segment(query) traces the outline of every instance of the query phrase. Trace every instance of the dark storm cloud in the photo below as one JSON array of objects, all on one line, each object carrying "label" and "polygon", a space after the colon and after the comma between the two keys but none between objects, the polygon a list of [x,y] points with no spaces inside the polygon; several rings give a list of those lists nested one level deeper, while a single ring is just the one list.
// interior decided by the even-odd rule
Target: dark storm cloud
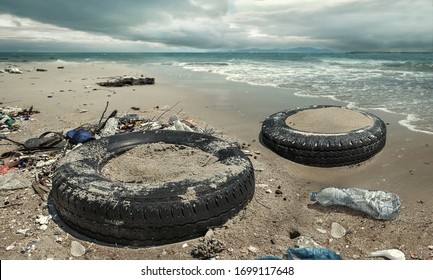
[{"label": "dark storm cloud", "polygon": [[[305,46],[329,47],[342,50],[432,50],[433,6],[430,0],[398,0],[394,1],[378,0],[353,1],[347,0],[330,0],[326,1],[304,0],[266,0],[229,0],[225,1],[209,0],[152,0],[148,1],[134,0],[115,1],[111,0],[67,0],[3,0],[0,6],[0,14],[12,15],[16,30],[18,35],[21,19],[28,18],[38,22],[64,28],[74,31],[81,31],[96,35],[105,35],[115,39],[153,43],[163,46],[174,46],[201,49],[227,49],[257,47],[267,48]],[[13,26],[9,26],[11,35]]]}]

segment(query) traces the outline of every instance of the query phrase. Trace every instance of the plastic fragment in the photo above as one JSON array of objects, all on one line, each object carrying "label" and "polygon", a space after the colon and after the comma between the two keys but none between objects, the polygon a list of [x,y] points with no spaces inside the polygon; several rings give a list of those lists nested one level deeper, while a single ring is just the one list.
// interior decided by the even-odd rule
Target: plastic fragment
[{"label": "plastic fragment", "polygon": [[297,259],[304,260],[342,260],[342,257],[333,251],[330,250],[325,248],[289,248],[287,251],[287,256],[289,260],[293,260]]},{"label": "plastic fragment", "polygon": [[406,259],[404,253],[401,251],[397,249],[389,249],[387,250],[381,250],[373,252],[369,254],[369,257],[382,257],[386,258],[390,260],[404,260]]}]

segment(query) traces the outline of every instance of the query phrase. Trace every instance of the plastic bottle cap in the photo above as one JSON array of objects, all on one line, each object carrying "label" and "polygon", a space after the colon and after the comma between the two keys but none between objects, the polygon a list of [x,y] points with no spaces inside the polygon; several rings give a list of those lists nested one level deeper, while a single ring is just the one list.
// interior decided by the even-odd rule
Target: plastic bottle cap
[{"label": "plastic bottle cap", "polygon": [[316,198],[317,192],[311,192],[310,195],[310,200],[312,201],[316,201]]}]

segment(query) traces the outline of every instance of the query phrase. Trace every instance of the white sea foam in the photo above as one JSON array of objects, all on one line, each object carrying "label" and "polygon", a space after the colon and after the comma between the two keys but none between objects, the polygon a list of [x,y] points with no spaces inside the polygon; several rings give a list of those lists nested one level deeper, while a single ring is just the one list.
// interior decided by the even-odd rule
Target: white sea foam
[{"label": "white sea foam", "polygon": [[399,124],[406,127],[411,130],[417,132],[425,133],[433,135],[433,132],[431,131],[424,130],[420,129],[415,125],[413,123],[420,120],[419,118],[412,114],[408,114],[406,119],[402,120],[399,121]]}]

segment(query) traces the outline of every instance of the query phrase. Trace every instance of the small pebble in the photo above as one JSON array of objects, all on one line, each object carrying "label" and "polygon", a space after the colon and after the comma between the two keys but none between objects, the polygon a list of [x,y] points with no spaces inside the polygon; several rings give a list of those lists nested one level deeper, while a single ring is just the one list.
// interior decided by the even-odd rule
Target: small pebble
[{"label": "small pebble", "polygon": [[27,229],[21,229],[17,230],[17,233],[25,235],[30,231],[30,228],[25,228]]},{"label": "small pebble", "polygon": [[346,234],[346,229],[338,223],[337,222],[333,222],[331,226],[331,236],[334,238],[341,238],[345,236]]},{"label": "small pebble", "polygon": [[86,251],[85,247],[83,245],[76,241],[72,241],[71,244],[71,255],[75,257],[79,257],[84,255]]},{"label": "small pebble", "polygon": [[39,228],[39,230],[45,231],[48,227],[45,223],[43,226],[42,224]]},{"label": "small pebble", "polygon": [[248,251],[249,251],[253,253],[257,253],[258,252],[258,248],[251,246],[248,247]]}]

